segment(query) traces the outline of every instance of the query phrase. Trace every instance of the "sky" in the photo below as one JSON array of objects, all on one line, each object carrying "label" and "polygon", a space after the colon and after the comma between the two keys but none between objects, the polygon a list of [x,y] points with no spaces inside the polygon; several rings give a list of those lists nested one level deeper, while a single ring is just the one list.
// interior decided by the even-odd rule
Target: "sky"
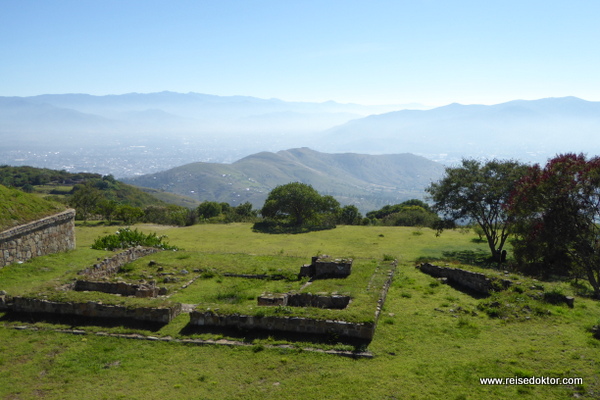
[{"label": "sky", "polygon": [[455,102],[466,104],[494,104],[517,99],[574,96],[600,102],[600,0],[536,1],[388,0],[143,0],[0,0],[0,96],[28,96],[52,93],[85,93],[97,95],[169,91],[203,93],[224,96],[239,95],[295,101],[355,103],[372,105],[418,103],[434,107]]}]

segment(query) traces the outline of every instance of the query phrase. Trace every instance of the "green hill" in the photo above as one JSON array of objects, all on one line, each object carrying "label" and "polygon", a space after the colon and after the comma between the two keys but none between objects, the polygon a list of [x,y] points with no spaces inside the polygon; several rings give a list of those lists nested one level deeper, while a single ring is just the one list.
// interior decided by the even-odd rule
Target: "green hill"
[{"label": "green hill", "polygon": [[71,194],[74,186],[86,183],[92,185],[103,192],[103,196],[120,204],[124,204],[142,208],[151,205],[164,206],[171,204],[192,208],[198,206],[198,201],[173,194],[151,189],[143,190],[137,187],[115,180],[111,175],[105,176],[93,173],[72,173],[65,171],[60,171],[44,168],[38,168],[27,166],[5,166],[0,166],[0,184],[7,186],[19,188],[26,191],[62,200],[67,200]]},{"label": "green hill", "polygon": [[231,164],[203,163],[193,163],[161,172],[123,180],[133,185],[157,189],[191,197],[201,201],[209,200],[228,203],[235,205],[249,201],[256,207],[261,207],[268,194],[275,186],[296,181],[310,184],[323,195],[332,195],[343,204],[354,204],[363,212],[380,208],[386,204],[394,204],[412,198],[423,198],[425,187],[432,181],[440,178],[445,170],[442,165],[422,157],[410,154],[382,155],[367,155],[350,153],[340,154],[321,153],[307,148],[299,148],[275,153],[263,152],[246,157]]},{"label": "green hill", "polygon": [[65,208],[62,204],[45,200],[38,196],[31,194],[25,193],[21,190],[10,188],[0,185],[0,231],[2,231],[18,225],[33,221],[64,210]]}]

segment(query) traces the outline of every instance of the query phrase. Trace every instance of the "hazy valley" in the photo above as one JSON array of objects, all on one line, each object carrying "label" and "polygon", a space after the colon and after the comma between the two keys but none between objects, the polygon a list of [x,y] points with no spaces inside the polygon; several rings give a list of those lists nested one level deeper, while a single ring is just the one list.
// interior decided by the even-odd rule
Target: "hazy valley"
[{"label": "hazy valley", "polygon": [[413,197],[420,198],[424,187],[441,175],[444,165],[455,163],[463,157],[517,159],[526,162],[543,162],[557,153],[572,152],[599,154],[600,102],[591,102],[573,97],[552,98],[530,101],[518,100],[490,106],[453,104],[431,109],[419,104],[375,106],[329,102],[305,103],[240,96],[225,97],[193,93],[161,93],[94,96],[83,94],[45,95],[29,97],[0,97],[0,164],[25,165],[77,172],[82,171],[113,175],[134,184],[186,195],[199,200],[219,200],[235,204],[249,201],[258,207],[274,186],[296,180],[311,184],[321,192],[334,195],[343,203],[355,204],[364,210],[378,208],[383,204]]}]

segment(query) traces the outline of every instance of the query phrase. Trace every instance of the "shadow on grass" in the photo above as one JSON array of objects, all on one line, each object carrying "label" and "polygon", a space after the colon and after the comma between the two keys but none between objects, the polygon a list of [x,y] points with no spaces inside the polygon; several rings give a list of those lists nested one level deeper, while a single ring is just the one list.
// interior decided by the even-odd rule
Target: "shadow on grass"
[{"label": "shadow on grass", "polygon": [[447,280],[446,284],[454,289],[459,291],[470,296],[471,297],[478,300],[488,298],[490,297],[490,294],[485,294],[474,290],[459,284],[453,281]]},{"label": "shadow on grass", "polygon": [[334,229],[337,226],[333,225],[329,225],[325,226],[319,225],[303,225],[299,226],[281,223],[277,223],[273,221],[260,221],[262,222],[257,222],[253,225],[252,230],[257,233],[276,234],[299,234],[317,231]]},{"label": "shadow on grass", "polygon": [[121,318],[110,318],[90,317],[71,315],[60,315],[45,313],[38,313],[16,312],[9,311],[2,317],[0,317],[0,321],[5,322],[18,322],[30,324],[39,323],[46,323],[56,325],[63,325],[73,329],[88,327],[117,328],[121,328],[150,331],[151,332],[157,332],[167,324],[157,322],[143,321]]},{"label": "shadow on grass", "polygon": [[421,257],[417,259],[417,263],[426,262],[433,262],[437,261],[450,263],[453,262],[457,262],[463,264],[479,266],[479,267],[497,269],[498,267],[498,262],[491,257],[488,252],[479,249],[477,250],[446,251],[442,252],[443,257]]},{"label": "shadow on grass", "polygon": [[328,335],[304,333],[284,332],[255,329],[251,330],[241,330],[236,328],[216,327],[202,327],[195,325],[187,324],[180,332],[181,335],[188,336],[206,334],[210,334],[222,336],[227,339],[248,343],[252,343],[256,340],[265,341],[267,345],[269,342],[294,345],[294,343],[313,343],[316,345],[322,345],[331,346],[340,345],[351,346],[355,352],[360,352],[365,351],[370,343],[370,340],[345,337],[332,334]]}]

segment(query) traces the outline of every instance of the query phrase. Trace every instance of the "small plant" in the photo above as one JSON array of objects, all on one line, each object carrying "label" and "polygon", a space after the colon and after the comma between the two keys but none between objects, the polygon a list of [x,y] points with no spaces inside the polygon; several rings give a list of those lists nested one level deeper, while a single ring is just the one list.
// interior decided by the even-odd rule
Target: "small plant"
[{"label": "small plant", "polygon": [[291,307],[286,306],[278,305],[275,310],[275,313],[282,314],[291,314],[293,311]]},{"label": "small plant", "polygon": [[252,352],[257,353],[263,351],[265,349],[264,345],[260,344],[257,344],[252,346]]},{"label": "small plant", "polygon": [[383,261],[393,261],[397,258],[395,256],[388,254],[384,254],[383,257]]}]

